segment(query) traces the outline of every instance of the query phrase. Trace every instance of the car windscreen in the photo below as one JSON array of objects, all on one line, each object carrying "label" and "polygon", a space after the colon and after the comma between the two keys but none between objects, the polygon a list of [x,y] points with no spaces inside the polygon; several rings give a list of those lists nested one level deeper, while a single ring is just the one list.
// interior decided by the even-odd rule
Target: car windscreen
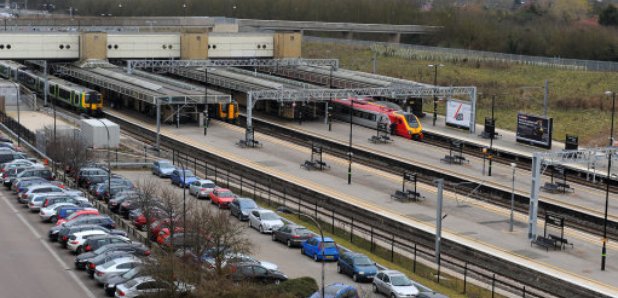
[{"label": "car windscreen", "polygon": [[124,278],[128,280],[132,279],[138,275],[140,270],[139,268],[134,268],[130,270],[121,275]]},{"label": "car windscreen", "polygon": [[213,183],[208,182],[206,183],[201,184],[201,187],[204,188],[214,188],[217,186]]},{"label": "car windscreen", "polygon": [[162,169],[174,168],[174,166],[172,164],[168,163],[159,163],[159,167]]},{"label": "car windscreen", "polygon": [[116,261],[115,260],[111,260],[113,261],[110,261],[101,265],[100,266],[105,269],[109,268],[115,265],[116,265]]},{"label": "car windscreen", "polygon": [[257,206],[255,202],[251,200],[243,200],[239,202],[242,209],[252,209],[257,208]]},{"label": "car windscreen", "polygon": [[392,276],[391,277],[391,281],[394,286],[409,286],[413,284],[411,282],[406,276],[402,275],[394,275]]},{"label": "car windscreen", "polygon": [[336,246],[334,242],[324,242],[322,243],[324,248],[332,248],[336,247]]},{"label": "car windscreen", "polygon": [[189,170],[185,170],[183,175],[183,171],[181,170],[179,171],[178,172],[180,177],[184,177],[183,176],[188,177],[192,177],[195,175]]},{"label": "car windscreen", "polygon": [[311,234],[311,233],[308,229],[304,228],[297,228],[295,229],[294,230],[294,234],[297,235],[304,235]]},{"label": "car windscreen", "polygon": [[260,214],[261,219],[266,220],[276,220],[280,218],[275,214],[271,212],[265,212]]},{"label": "car windscreen", "polygon": [[368,257],[364,256],[360,256],[358,257],[354,257],[354,264],[358,266],[368,266],[373,265],[373,263]]}]

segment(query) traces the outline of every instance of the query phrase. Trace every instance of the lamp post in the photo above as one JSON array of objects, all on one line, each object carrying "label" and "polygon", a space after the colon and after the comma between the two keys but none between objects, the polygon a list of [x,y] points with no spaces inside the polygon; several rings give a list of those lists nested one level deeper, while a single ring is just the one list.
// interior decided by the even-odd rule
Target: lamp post
[{"label": "lamp post", "polygon": [[514,195],[515,187],[515,179],[516,163],[510,163],[510,164],[512,171],[512,187],[511,192],[512,190],[511,197],[511,208],[510,212],[509,231],[513,233],[514,217],[514,199],[515,193]]},{"label": "lamp post", "polygon": [[[433,126],[437,125],[436,124],[437,118],[437,97],[435,93],[435,89],[434,88],[433,105]],[[438,86],[437,85],[437,78],[438,68],[445,66],[442,64],[431,64],[427,66],[434,69],[434,87]]]},{"label": "lamp post", "polygon": [[[278,213],[279,212],[298,215],[298,216],[305,217],[309,219],[315,224],[319,231],[321,239],[323,240],[324,238],[323,232],[322,228],[317,219],[317,218],[298,212],[294,212],[283,205],[282,207],[277,208]],[[325,297],[325,264],[324,249],[322,249],[321,254],[322,254],[321,263],[321,285],[320,289],[321,295],[320,297]]]},{"label": "lamp post", "polygon": [[21,140],[21,133],[20,114],[20,87],[18,83],[15,83],[19,80],[17,78],[19,71],[15,71],[14,82],[17,94],[16,93],[17,97],[16,99],[17,103],[17,118],[18,122],[17,135],[18,146],[20,146]]},{"label": "lamp post", "polygon": [[183,12],[183,17],[186,17],[186,14],[187,4],[185,3],[182,4]]},{"label": "lamp post", "polygon": [[348,184],[351,184],[352,172],[352,142],[353,116],[353,112],[354,102],[353,98],[350,98],[351,105],[350,106],[350,112],[349,116],[350,124],[349,141],[348,156],[348,181],[347,179]]},{"label": "lamp post", "polygon": [[[605,270],[606,256],[607,230],[608,203],[609,201],[609,193],[611,174],[612,154],[608,154],[608,164],[606,182],[606,196],[605,200],[604,221],[602,252],[601,269],[603,271]],[[615,105],[616,93],[612,91],[606,91],[604,94],[612,96],[612,116],[610,133],[609,142],[609,147],[613,146],[614,119],[615,111]]]},{"label": "lamp post", "polygon": [[493,141],[495,134],[495,119],[494,115],[495,99],[496,95],[492,95],[491,114],[491,119],[493,127],[494,127],[491,133],[490,138],[489,157],[488,172],[488,176],[492,176],[492,162],[493,158],[492,154],[493,146]]},{"label": "lamp post", "polygon": [[106,129],[107,135],[107,154],[108,174],[108,189],[109,199],[111,199],[111,170],[110,159],[111,161],[110,154],[110,136],[109,129],[107,125],[103,120],[96,118],[101,124],[103,124]]}]

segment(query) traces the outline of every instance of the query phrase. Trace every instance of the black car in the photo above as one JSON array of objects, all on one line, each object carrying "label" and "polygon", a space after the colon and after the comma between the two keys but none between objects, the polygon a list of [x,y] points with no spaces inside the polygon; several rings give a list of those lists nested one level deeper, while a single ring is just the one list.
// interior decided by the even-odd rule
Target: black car
[{"label": "black car", "polygon": [[121,284],[127,281],[143,275],[145,271],[140,267],[136,267],[122,274],[118,275],[114,275],[107,279],[106,283],[104,285],[104,290],[108,296],[113,297],[116,290],[116,285]]},{"label": "black car", "polygon": [[119,184],[112,184],[111,187],[111,192],[106,186],[102,197],[105,202],[108,203],[110,199],[115,197],[118,194],[122,192],[130,191],[134,189],[132,186],[130,186]]},{"label": "black car", "polygon": [[[84,187],[88,187],[91,183],[93,179],[102,179],[100,182],[106,179],[109,175],[108,171],[102,168],[96,167],[85,167],[80,169],[76,176],[76,180],[79,186]],[[99,178],[93,178],[97,176]]]},{"label": "black car", "polygon": [[123,192],[119,193],[113,198],[108,202],[108,208],[113,212],[118,213],[120,205],[126,200],[129,199],[137,199],[139,195],[138,194],[137,192]]},{"label": "black car", "polygon": [[293,224],[288,224],[272,232],[272,241],[279,241],[285,243],[289,247],[301,246],[303,241],[305,241],[313,237],[313,233],[307,229],[305,227]]},{"label": "black car", "polygon": [[286,275],[279,271],[275,270],[270,270],[258,264],[252,263],[238,263],[231,266],[232,268],[232,272],[230,276],[231,279],[237,282],[244,281],[252,281],[264,283],[272,283],[277,284],[288,279]]},{"label": "black car", "polygon": [[58,233],[57,240],[63,248],[67,248],[67,243],[72,235],[78,232],[92,230],[97,230],[105,232],[112,235],[126,236],[126,232],[122,230],[117,230],[113,229],[111,230],[96,224],[87,224],[83,225],[79,225],[68,228],[63,229]]},{"label": "black car", "polygon": [[91,237],[86,240],[83,245],[83,251],[86,252],[94,251],[103,246],[110,244],[129,244],[133,242],[123,235],[117,235],[109,234],[107,235],[99,235]]},{"label": "black car", "polygon": [[118,213],[127,220],[129,216],[129,212],[135,209],[139,208],[139,201],[136,199],[128,199],[121,203],[119,208],[118,209]]},{"label": "black car", "polygon": [[96,267],[96,266],[100,265],[115,259],[126,257],[133,256],[133,252],[129,251],[124,251],[109,251],[89,260],[85,266],[87,275],[93,279]]},{"label": "black car", "polygon": [[28,177],[40,177],[44,179],[50,181],[55,179],[54,175],[50,169],[37,167],[31,167],[33,168],[26,169],[21,172],[11,179],[8,186],[10,187],[17,179]]},{"label": "black car", "polygon": [[111,229],[115,228],[115,222],[111,218],[107,216],[97,215],[84,215],[72,221],[64,223],[60,225],[52,227],[49,232],[49,238],[53,241],[58,239],[58,237],[63,237],[60,233],[63,229],[81,225],[85,225],[90,224],[101,226],[106,228]]},{"label": "black car", "polygon": [[258,207],[254,200],[247,198],[236,198],[229,204],[231,215],[235,216],[242,221],[249,220],[249,212],[254,209],[258,209]]},{"label": "black car", "polygon": [[150,250],[144,244],[133,242],[129,243],[110,244],[103,246],[92,252],[87,252],[83,253],[75,258],[75,265],[76,269],[85,269],[86,263],[98,256],[111,251],[124,251],[131,252],[137,256],[150,256]]},{"label": "black car", "polygon": [[16,159],[27,159],[27,155],[23,153],[18,152],[14,152],[7,151],[3,152],[0,152],[0,163],[6,163]]}]

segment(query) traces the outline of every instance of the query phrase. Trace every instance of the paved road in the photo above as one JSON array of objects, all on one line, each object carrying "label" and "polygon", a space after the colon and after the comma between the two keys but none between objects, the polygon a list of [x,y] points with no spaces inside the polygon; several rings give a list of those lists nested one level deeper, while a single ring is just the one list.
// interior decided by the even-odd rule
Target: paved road
[{"label": "paved road", "polygon": [[0,235],[2,235],[0,259],[0,297],[103,297],[103,291],[98,291],[93,287],[94,283],[87,278],[84,274],[73,270],[73,257],[66,252],[61,250],[54,244],[49,242],[46,235],[48,228],[48,224],[42,224],[37,214],[30,212],[15,201],[13,193],[7,192],[3,186],[0,195]]}]

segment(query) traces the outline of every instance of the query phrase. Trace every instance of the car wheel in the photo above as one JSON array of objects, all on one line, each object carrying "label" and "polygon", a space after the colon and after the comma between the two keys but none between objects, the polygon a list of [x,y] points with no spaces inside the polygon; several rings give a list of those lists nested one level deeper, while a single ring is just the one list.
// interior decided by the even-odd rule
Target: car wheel
[{"label": "car wheel", "polygon": [[357,274],[353,274],[352,278],[354,282],[358,282],[359,280],[358,275]]},{"label": "car wheel", "polygon": [[303,256],[305,253],[304,249],[305,248],[301,247],[300,252]]},{"label": "car wheel", "polygon": [[397,297],[393,292],[390,297],[393,298],[397,298]]},{"label": "car wheel", "polygon": [[57,216],[53,216],[50,218],[50,222],[55,224],[58,220],[57,217]]},{"label": "car wheel", "polygon": [[378,293],[379,292],[377,286],[374,284],[372,284],[372,288],[374,293]]},{"label": "car wheel", "polygon": [[264,231],[262,225],[259,226],[259,231],[260,233],[264,233]]},{"label": "car wheel", "polygon": [[286,241],[286,245],[290,248],[292,247],[292,243],[289,239]]},{"label": "car wheel", "polygon": [[277,236],[273,233],[271,236],[272,241],[277,241],[276,237]]},{"label": "car wheel", "polygon": [[342,272],[341,268],[339,264],[338,263],[336,267],[337,273],[342,273]]},{"label": "car wheel", "polygon": [[81,246],[79,246],[76,251],[77,256],[78,255],[83,253],[83,247]]},{"label": "car wheel", "polygon": [[316,263],[317,262],[319,261],[318,256],[319,255],[315,254],[313,255],[313,259]]}]

